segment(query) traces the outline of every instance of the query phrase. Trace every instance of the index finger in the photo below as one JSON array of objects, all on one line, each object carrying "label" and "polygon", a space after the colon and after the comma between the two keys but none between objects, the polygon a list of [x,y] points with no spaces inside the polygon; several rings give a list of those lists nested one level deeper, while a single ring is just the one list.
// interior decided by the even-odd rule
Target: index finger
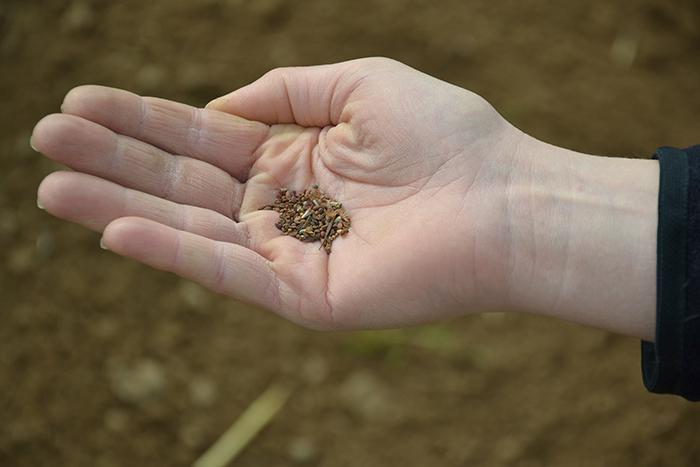
[{"label": "index finger", "polygon": [[119,134],[138,139],[173,154],[186,156],[207,162],[224,170],[242,182],[247,179],[249,169],[254,163],[257,149],[267,136],[270,128],[264,124],[214,110],[202,109],[163,99],[142,97],[127,91],[99,86],[89,85],[73,89],[66,96],[61,109],[64,113],[81,117],[99,124]]}]

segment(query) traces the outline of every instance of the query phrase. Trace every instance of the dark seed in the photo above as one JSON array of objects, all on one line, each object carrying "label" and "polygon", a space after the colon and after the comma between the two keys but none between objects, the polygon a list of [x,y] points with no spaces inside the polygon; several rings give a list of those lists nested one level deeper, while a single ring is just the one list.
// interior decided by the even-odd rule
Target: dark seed
[{"label": "dark seed", "polygon": [[273,210],[279,213],[281,219],[275,225],[285,235],[292,236],[303,242],[312,242],[321,240],[321,247],[330,254],[332,242],[339,236],[346,234],[350,225],[350,220],[342,209],[340,203],[328,197],[314,183],[311,190],[306,190],[300,193],[286,188],[281,188],[276,195],[275,202],[261,207],[260,210]]}]

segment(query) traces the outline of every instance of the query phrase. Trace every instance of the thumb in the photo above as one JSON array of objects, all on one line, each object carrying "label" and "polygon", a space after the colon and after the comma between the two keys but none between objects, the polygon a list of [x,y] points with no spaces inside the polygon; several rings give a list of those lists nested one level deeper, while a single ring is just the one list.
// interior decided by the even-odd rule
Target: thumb
[{"label": "thumb", "polygon": [[337,124],[341,118],[343,109],[352,92],[373,67],[370,62],[374,59],[361,59],[337,64],[307,67],[280,68],[270,71],[253,83],[209,103],[205,108],[221,111],[270,125],[277,124],[295,124],[306,127],[323,127]]}]

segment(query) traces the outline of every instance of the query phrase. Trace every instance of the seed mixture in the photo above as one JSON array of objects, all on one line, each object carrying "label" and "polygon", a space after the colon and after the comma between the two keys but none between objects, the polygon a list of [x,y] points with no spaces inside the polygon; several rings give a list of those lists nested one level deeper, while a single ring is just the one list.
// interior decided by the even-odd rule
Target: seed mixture
[{"label": "seed mixture", "polygon": [[261,207],[258,210],[272,210],[279,213],[281,219],[274,225],[285,235],[292,236],[303,242],[310,242],[321,241],[320,248],[324,248],[326,252],[330,255],[332,242],[338,237],[347,233],[351,224],[350,220],[340,203],[330,198],[315,185],[300,193],[283,187],[278,191],[275,202]]}]

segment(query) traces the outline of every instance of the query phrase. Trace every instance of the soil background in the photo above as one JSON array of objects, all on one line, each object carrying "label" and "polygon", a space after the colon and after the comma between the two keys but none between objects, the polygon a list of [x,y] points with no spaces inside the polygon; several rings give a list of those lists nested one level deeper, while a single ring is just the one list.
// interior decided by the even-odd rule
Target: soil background
[{"label": "soil background", "polygon": [[0,466],[178,466],[191,464],[273,382],[283,376],[295,386],[290,401],[232,465],[239,466],[642,466],[700,466],[700,407],[676,397],[647,394],[641,381],[639,340],[533,316],[505,315],[469,316],[419,328],[397,331],[326,334],[305,330],[268,313],[210,293],[175,276],[150,269],[99,249],[99,235],[51,217],[36,207],[36,189],[42,178],[60,167],[29,149],[32,126],[44,115],[58,111],[64,94],[78,84],[97,83],[201,106],[279,66],[322,64],[378,54],[391,57],[484,96],[509,120],[538,139],[576,150],[600,155],[648,158],[659,145],[683,147],[700,143],[700,3],[696,0],[500,0],[247,0],[116,0],[112,1],[0,0]]}]

